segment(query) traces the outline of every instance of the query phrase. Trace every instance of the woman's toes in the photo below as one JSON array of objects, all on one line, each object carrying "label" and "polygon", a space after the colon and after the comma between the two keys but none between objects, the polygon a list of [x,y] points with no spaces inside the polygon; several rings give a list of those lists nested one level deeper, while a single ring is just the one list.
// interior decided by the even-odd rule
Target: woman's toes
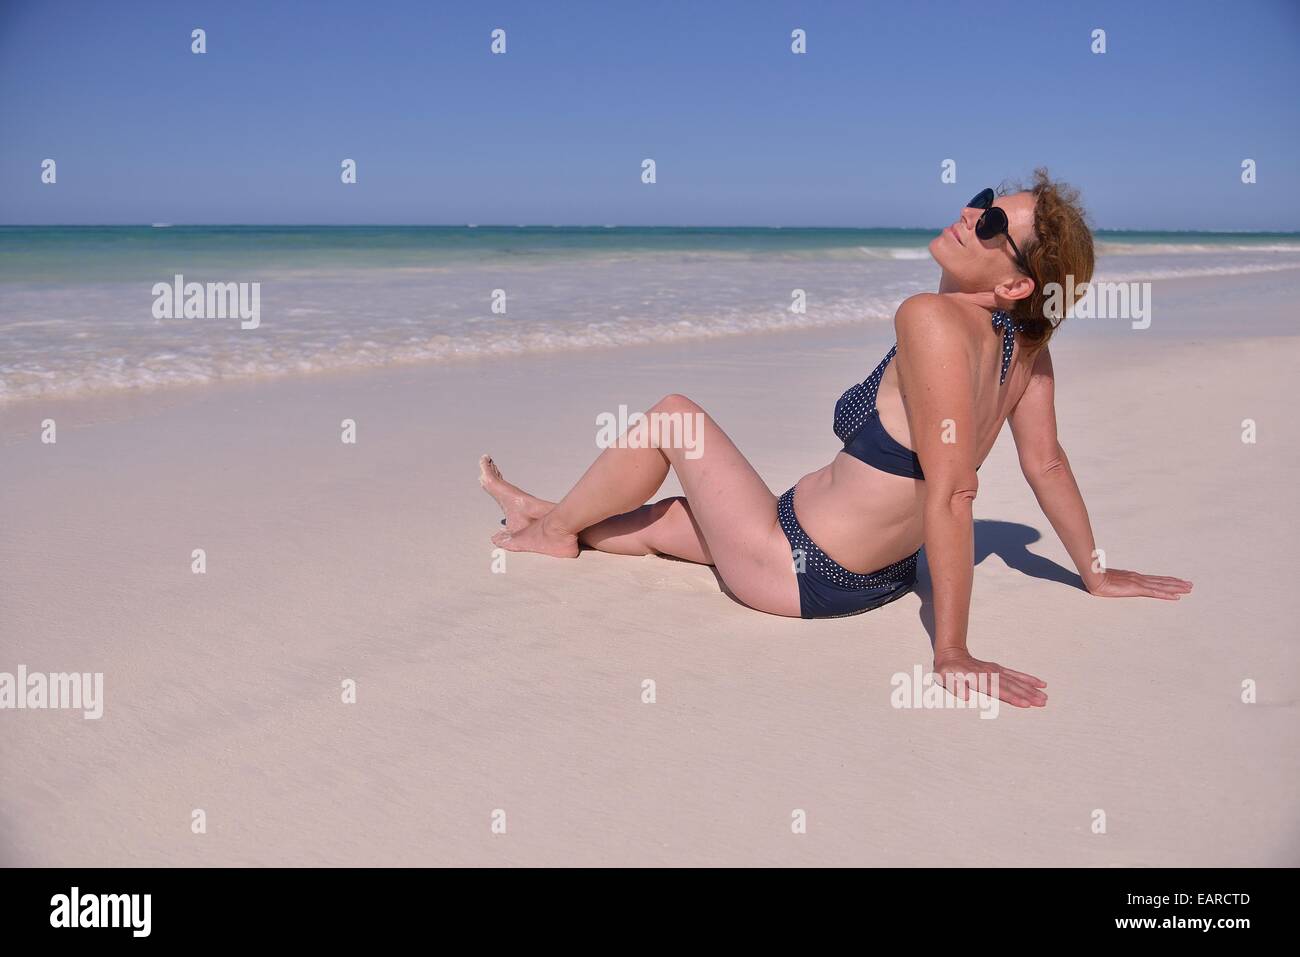
[{"label": "woman's toes", "polygon": [[490,456],[484,454],[479,458],[480,473],[479,478],[480,484],[485,486],[492,482],[500,479],[502,475]]}]

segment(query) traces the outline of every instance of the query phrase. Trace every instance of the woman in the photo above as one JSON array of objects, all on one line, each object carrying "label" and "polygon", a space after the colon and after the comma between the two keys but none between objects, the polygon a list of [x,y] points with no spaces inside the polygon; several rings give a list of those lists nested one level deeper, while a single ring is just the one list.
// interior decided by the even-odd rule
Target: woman
[{"label": "woman", "polygon": [[[943,272],[938,291],[907,298],[896,313],[897,343],[867,380],[845,392],[835,407],[835,432],[846,445],[827,466],[805,476],[778,499],[712,418],[684,395],[667,395],[650,412],[699,415],[702,455],[658,442],[644,422],[639,442],[629,429],[627,447],[607,447],[558,505],[533,497],[507,482],[487,455],[480,460],[481,482],[504,510],[506,529],[491,538],[500,548],[576,558],[580,544],[621,555],[665,554],[714,566],[734,597],[761,612],[809,618],[861,613],[902,596],[915,584],[917,555],[924,544],[933,585],[935,672],[952,688],[954,675],[987,681],[1001,699],[1020,708],[1046,705],[1043,680],[971,656],[965,647],[973,573],[973,503],[978,470],[1008,420],[1024,475],[1092,595],[1107,597],[1141,596],[1175,600],[1193,587],[1186,580],[1094,566],[1095,544],[1084,503],[1056,434],[1053,367],[1047,344],[1061,317],[1049,317],[1045,289],[1073,274],[1077,299],[1094,271],[1093,244],[1075,193],[1039,169],[1029,189],[1000,197],[986,188],[928,246]],[[686,495],[642,505],[659,489],[670,467],[675,469]]]}]

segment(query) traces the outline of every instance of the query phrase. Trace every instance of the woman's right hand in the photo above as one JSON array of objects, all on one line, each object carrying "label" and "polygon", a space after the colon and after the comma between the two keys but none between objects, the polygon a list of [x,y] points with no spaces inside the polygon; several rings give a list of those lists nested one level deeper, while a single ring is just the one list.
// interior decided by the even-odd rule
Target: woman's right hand
[{"label": "woman's right hand", "polygon": [[1044,707],[1048,697],[1041,689],[1046,687],[1046,683],[1037,677],[1006,668],[996,663],[976,659],[964,650],[947,652],[935,657],[934,672],[938,680],[952,693],[967,701],[972,691],[993,692],[996,677],[996,697],[1016,707]]}]

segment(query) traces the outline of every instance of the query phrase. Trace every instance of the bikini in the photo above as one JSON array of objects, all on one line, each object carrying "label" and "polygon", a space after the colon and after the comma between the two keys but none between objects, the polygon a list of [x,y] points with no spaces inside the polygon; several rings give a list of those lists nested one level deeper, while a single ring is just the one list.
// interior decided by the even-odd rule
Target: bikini
[{"label": "bikini", "polygon": [[[866,612],[899,598],[914,589],[919,550],[901,560],[872,573],[857,573],[844,568],[822,551],[799,524],[793,502],[797,482],[778,500],[778,518],[791,547],[793,563],[800,594],[801,618],[841,617]],[[894,439],[883,427],[876,404],[877,393],[886,368],[898,351],[895,343],[868,378],[845,391],[835,405],[834,432],[844,444],[841,451],[881,471],[914,479],[925,480],[918,455]],[[1016,333],[1023,330],[1008,313],[996,309],[992,315],[992,326],[1003,338],[1000,384],[1004,384],[1014,349]]]}]

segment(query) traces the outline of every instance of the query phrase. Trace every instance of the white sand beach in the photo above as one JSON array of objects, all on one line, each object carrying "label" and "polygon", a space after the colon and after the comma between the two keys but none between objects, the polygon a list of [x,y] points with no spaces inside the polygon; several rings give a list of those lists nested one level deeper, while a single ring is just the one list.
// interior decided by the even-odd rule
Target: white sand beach
[{"label": "white sand beach", "polygon": [[[576,562],[510,553],[504,575],[491,571],[499,511],[477,483],[477,456],[491,452],[509,479],[541,496],[559,498],[595,456],[595,415],[681,391],[709,410],[777,493],[833,456],[833,401],[869,372],[893,338],[887,323],[680,343],[294,377],[81,399],[30,399],[0,407],[5,484],[0,495],[0,671],[103,672],[103,718],[60,709],[0,712],[0,865],[1300,865],[1300,718],[1295,477],[1300,425],[1280,404],[1300,362],[1300,336],[1075,335],[1067,325],[1054,344],[1061,435],[1110,565],[1191,579],[1196,590],[1180,602],[1090,598],[1022,478],[1007,433],[980,472],[971,651],[1046,679],[1049,706],[981,720],[975,710],[893,708],[891,676],[930,664],[926,575],[916,593],[861,617],[810,621],[764,616],[729,599],[708,566],[585,551]],[[1227,280],[1204,280],[1206,311],[1219,309]],[[340,421],[356,420],[357,444],[340,442]],[[206,550],[207,574],[191,573],[193,549]],[[45,418],[57,421],[57,443],[40,442]],[[1242,420],[1256,420],[1258,441],[1242,443]],[[791,833],[795,809],[807,812],[807,834]],[[356,681],[356,703],[342,702],[343,680]],[[191,832],[194,810],[205,812],[207,833]],[[1245,680],[1257,683],[1257,702],[1242,703]],[[492,833],[495,810],[505,811],[506,834]],[[656,702],[642,703],[644,680],[655,682]],[[660,496],[681,492],[671,475]]]}]

